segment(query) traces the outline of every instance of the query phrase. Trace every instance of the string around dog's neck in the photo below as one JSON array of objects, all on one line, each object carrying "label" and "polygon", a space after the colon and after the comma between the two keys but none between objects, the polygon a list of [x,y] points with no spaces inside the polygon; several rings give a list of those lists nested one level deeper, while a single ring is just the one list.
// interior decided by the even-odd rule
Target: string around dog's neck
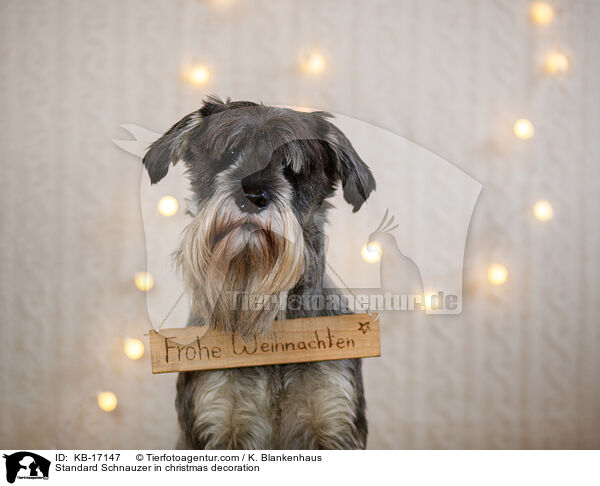
[{"label": "string around dog's neck", "polygon": [[[357,302],[356,296],[352,290],[348,286],[344,281],[338,272],[333,268],[329,262],[325,261],[325,262],[327,266],[338,279],[348,292],[352,295],[354,302]],[[373,314],[369,311],[368,304],[364,310],[364,311],[369,317],[374,319],[375,321],[379,319],[379,312],[376,317],[373,317]]]},{"label": "string around dog's neck", "polygon": [[160,323],[157,329],[153,325],[153,330],[158,333],[163,326],[166,322],[177,305],[178,305],[185,293],[185,290],[181,292],[181,293],[166,315]]}]

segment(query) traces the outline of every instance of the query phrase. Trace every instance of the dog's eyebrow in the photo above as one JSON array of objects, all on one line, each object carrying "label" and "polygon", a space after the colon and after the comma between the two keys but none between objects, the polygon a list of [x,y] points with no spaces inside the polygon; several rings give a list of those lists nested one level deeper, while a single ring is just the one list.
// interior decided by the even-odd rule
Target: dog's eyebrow
[{"label": "dog's eyebrow", "polygon": [[247,142],[253,129],[257,127],[256,123],[245,119],[215,119],[213,123],[209,123],[204,134],[204,142],[213,155],[219,155],[233,147],[238,147],[245,142]]},{"label": "dog's eyebrow", "polygon": [[281,145],[277,150],[283,154],[283,163],[296,173],[301,173],[306,171],[310,166],[309,161],[317,161],[322,159],[323,155],[319,140],[315,138],[309,138],[305,139],[296,139]]},{"label": "dog's eyebrow", "polygon": [[248,134],[242,134],[232,139],[232,137],[227,137],[227,141],[219,147],[221,149],[220,154],[226,153],[232,151],[238,151],[242,149],[244,144],[248,142],[249,138]]},{"label": "dog's eyebrow", "polygon": [[[266,113],[262,111],[258,112],[259,116],[249,117],[248,108],[240,108],[215,114],[206,119],[203,141],[211,157],[220,158],[229,150],[243,148],[244,144],[251,144],[253,139],[261,139],[269,144],[273,153],[278,152],[283,154],[283,163],[291,168],[294,172],[299,173],[307,168],[307,159],[313,157],[321,157],[317,141],[323,138],[318,135],[319,126],[310,119],[298,113],[275,110]],[[253,115],[258,114],[252,110]]]}]

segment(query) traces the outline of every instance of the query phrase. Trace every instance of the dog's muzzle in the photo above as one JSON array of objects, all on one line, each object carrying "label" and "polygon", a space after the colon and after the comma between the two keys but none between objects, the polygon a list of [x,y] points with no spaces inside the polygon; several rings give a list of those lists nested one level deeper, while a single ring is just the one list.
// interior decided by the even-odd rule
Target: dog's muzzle
[{"label": "dog's muzzle", "polygon": [[289,290],[298,282],[304,267],[304,241],[301,227],[290,208],[281,204],[281,200],[271,197],[268,191],[259,186],[246,186],[234,196],[222,193],[213,198],[202,208],[184,231],[181,247],[176,256],[178,266],[182,272],[187,289],[192,298],[192,312],[214,327],[229,332],[237,332],[245,336],[267,332],[273,321],[284,309],[275,307],[268,309],[232,309],[229,295],[233,292],[241,292],[250,297],[271,298]]}]

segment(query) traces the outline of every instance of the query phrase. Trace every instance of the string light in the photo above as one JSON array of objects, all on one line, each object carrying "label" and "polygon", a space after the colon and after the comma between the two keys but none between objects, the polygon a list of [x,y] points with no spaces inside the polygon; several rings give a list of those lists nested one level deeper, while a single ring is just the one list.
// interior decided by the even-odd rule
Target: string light
[{"label": "string light", "polygon": [[134,338],[129,338],[125,340],[124,346],[124,350],[127,357],[133,360],[136,360],[142,357],[144,353],[144,345],[141,340]]},{"label": "string light", "polygon": [[103,411],[108,412],[112,412],[117,406],[118,402],[117,398],[115,394],[109,391],[104,391],[99,393],[97,397],[97,401],[98,405]]},{"label": "string light", "polygon": [[202,65],[197,65],[185,70],[184,75],[184,79],[185,79],[192,84],[199,85],[203,85],[209,80],[210,76],[210,72],[206,66]]},{"label": "string light", "polygon": [[505,283],[508,276],[508,272],[505,266],[501,264],[494,264],[489,267],[487,275],[488,279],[492,284],[497,285],[501,285]]},{"label": "string light", "polygon": [[533,212],[535,216],[539,221],[546,222],[552,219],[553,215],[553,209],[550,203],[544,200],[540,200],[534,205]]},{"label": "string light", "polygon": [[568,69],[569,65],[568,59],[566,55],[560,52],[553,52],[548,54],[545,60],[544,65],[546,71],[551,74],[565,73]]},{"label": "string light", "polygon": [[375,241],[370,241],[363,246],[361,250],[361,256],[364,261],[368,263],[375,263],[379,261],[381,257],[382,253],[382,249],[379,243]]},{"label": "string light", "polygon": [[326,60],[319,52],[313,52],[301,60],[301,67],[305,72],[313,74],[319,74],[325,69],[326,65]]},{"label": "string light", "polygon": [[136,287],[141,291],[146,292],[150,290],[154,285],[154,279],[151,273],[147,272],[139,272],[135,274],[134,280]]},{"label": "string light", "polygon": [[549,23],[553,20],[555,14],[553,8],[548,4],[544,2],[535,2],[531,7],[531,17],[534,22],[541,25],[545,25]]},{"label": "string light", "polygon": [[520,119],[515,122],[513,127],[513,131],[515,135],[519,138],[524,140],[532,138],[534,134],[534,127],[530,120],[524,119]]},{"label": "string light", "polygon": [[178,209],[178,200],[171,196],[163,196],[158,203],[158,210],[160,214],[166,217],[170,217],[176,213]]}]

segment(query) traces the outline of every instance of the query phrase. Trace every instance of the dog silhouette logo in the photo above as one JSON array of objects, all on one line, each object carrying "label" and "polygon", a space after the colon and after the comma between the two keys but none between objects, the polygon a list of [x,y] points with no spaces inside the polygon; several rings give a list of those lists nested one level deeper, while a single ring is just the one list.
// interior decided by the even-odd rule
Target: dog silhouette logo
[{"label": "dog silhouette logo", "polygon": [[21,451],[8,455],[4,454],[6,469],[6,478],[9,483],[14,483],[17,478],[36,479],[48,479],[51,461],[35,453],[25,451]]}]

